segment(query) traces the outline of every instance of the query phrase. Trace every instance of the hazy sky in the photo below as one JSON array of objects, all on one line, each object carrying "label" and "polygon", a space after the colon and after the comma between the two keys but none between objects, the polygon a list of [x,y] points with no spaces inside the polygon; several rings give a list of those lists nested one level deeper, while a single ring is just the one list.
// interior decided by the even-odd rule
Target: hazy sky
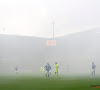
[{"label": "hazy sky", "polygon": [[92,29],[90,28],[100,27],[100,0],[0,0],[0,33],[3,34],[9,34],[31,36],[48,37],[52,37],[52,17],[55,23],[55,36],[59,36],[68,34],[78,32],[85,30]]}]

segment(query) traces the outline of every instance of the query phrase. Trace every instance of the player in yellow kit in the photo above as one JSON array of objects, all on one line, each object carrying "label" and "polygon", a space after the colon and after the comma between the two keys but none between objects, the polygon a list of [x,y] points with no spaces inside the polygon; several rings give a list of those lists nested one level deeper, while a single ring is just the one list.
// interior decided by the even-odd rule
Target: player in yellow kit
[{"label": "player in yellow kit", "polygon": [[58,75],[58,66],[57,62],[55,62],[56,65],[55,70],[55,76],[57,79]]},{"label": "player in yellow kit", "polygon": [[40,67],[41,74],[42,73],[44,72],[44,67]]}]

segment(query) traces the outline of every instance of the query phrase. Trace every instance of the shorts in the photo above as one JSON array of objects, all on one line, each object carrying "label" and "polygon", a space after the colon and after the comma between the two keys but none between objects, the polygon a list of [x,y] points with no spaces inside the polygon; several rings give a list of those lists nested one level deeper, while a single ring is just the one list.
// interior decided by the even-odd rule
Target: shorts
[{"label": "shorts", "polygon": [[55,69],[55,72],[58,72],[58,69]]}]

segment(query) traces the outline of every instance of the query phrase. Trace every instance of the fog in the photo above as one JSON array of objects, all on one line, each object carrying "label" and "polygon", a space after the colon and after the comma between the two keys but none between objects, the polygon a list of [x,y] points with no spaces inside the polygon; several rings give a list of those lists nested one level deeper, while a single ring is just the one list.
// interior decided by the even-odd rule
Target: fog
[{"label": "fog", "polygon": [[28,74],[26,73],[33,74],[41,74],[40,71],[40,67],[44,67],[47,63],[48,62],[51,66],[52,67],[51,72],[54,73],[55,67],[55,62],[58,62],[59,66],[59,73],[62,74],[89,74],[90,76],[92,68],[92,62],[94,62],[95,63],[97,67],[96,70],[96,74],[99,74],[100,72],[100,54],[99,56],[100,50],[100,28],[97,28],[78,33],[76,33],[59,37],[53,39],[56,40],[56,45],[46,45],[46,41],[48,40],[52,40],[52,38],[47,39],[49,38],[33,37],[26,36],[10,35],[6,35],[0,34],[0,74],[4,73],[8,73],[14,74],[15,72],[15,66],[18,66],[19,70],[19,74],[23,74],[21,73]]},{"label": "fog", "polygon": [[[90,75],[91,73],[92,68],[92,63],[93,61],[96,65],[96,74],[100,74],[100,54],[99,56],[100,50],[100,12],[100,0],[0,0],[0,75],[3,74],[15,74],[15,67],[18,66],[19,75],[20,74],[37,74],[41,75],[40,68],[40,67],[44,67],[48,62],[52,68],[51,71],[53,74],[55,70],[55,62],[57,62],[59,66],[59,73],[62,74],[68,75],[73,74],[73,75],[78,74],[82,74],[82,75],[86,74]],[[47,45],[47,40],[54,40],[56,41],[56,45]]]},{"label": "fog", "polygon": [[52,36],[52,19],[54,20],[55,24],[55,36],[57,37],[63,35],[67,35],[72,33],[84,31],[86,30],[95,28],[100,27],[100,12],[99,14],[100,6],[100,0],[0,0],[0,34],[20,35],[27,36],[31,36],[46,37],[51,38]]}]

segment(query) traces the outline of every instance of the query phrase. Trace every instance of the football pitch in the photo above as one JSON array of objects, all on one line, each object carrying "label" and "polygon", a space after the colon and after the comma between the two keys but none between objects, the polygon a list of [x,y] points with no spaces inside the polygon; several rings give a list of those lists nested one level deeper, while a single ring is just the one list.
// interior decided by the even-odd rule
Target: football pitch
[{"label": "football pitch", "polygon": [[5,76],[1,76],[0,79],[0,90],[100,90],[100,88],[93,88],[93,86],[100,85],[100,78],[98,77],[77,77],[79,76],[74,77],[70,76],[72,77],[61,77],[57,78],[51,77],[49,79],[45,79],[41,77],[24,76],[8,76],[10,77]]}]

